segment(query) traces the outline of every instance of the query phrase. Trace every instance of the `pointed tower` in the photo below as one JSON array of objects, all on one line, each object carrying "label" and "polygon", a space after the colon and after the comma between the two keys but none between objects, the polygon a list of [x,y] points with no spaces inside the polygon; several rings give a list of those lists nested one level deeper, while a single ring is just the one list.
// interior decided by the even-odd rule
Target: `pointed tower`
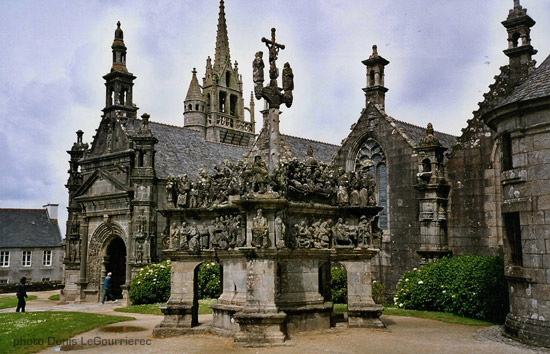
[{"label": "pointed tower", "polygon": [[376,105],[379,109],[384,110],[385,108],[385,93],[389,90],[384,85],[384,68],[390,62],[378,55],[377,49],[377,45],[372,45],[373,52],[371,56],[362,62],[366,67],[367,71],[367,86],[362,90],[365,92],[366,100],[366,105],[370,102]]},{"label": "pointed tower", "polygon": [[206,102],[197,78],[197,72],[194,67],[192,73],[192,78],[184,103],[184,125],[201,131],[204,133],[206,128]]},{"label": "pointed tower", "polygon": [[506,29],[508,33],[508,47],[504,52],[509,58],[510,74],[511,84],[515,86],[525,79],[534,69],[535,62],[532,60],[532,56],[538,52],[531,46],[530,29],[536,23],[531,17],[527,15],[527,10],[522,7],[519,0],[514,0],[514,8],[510,10],[507,19],[501,23]]},{"label": "pointed tower", "polygon": [[215,51],[214,68],[215,71],[219,72],[231,61],[230,58],[228,35],[225,13],[224,1],[220,0],[219,11],[219,15],[217,27],[216,47]]},{"label": "pointed tower", "polygon": [[113,61],[110,73],[104,75],[106,90],[106,104],[103,110],[105,116],[115,117],[118,116],[135,118],[138,109],[133,103],[132,97],[133,81],[136,77],[126,69],[126,57],[127,49],[124,43],[123,34],[119,20],[115,33],[115,37],[112,45]]},{"label": "pointed tower", "polygon": [[[196,78],[196,71],[193,75],[185,102],[185,127],[191,127],[204,131],[205,140],[243,146],[251,146],[255,138],[253,121],[245,121],[244,116],[245,107],[244,105],[242,77],[239,73],[237,61],[232,65],[231,61],[225,11],[224,1],[220,0],[214,61],[209,57],[207,59],[202,91]],[[203,111],[200,106],[204,107]]]}]

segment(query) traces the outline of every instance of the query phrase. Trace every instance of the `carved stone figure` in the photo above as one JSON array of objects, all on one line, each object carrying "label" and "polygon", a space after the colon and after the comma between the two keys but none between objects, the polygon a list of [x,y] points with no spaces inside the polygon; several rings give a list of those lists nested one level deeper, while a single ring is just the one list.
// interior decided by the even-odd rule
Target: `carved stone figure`
[{"label": "carved stone figure", "polygon": [[180,227],[178,229],[179,249],[187,249],[189,248],[187,236],[188,232],[187,228],[187,224],[186,222],[182,222]]},{"label": "carved stone figure", "polygon": [[262,160],[260,156],[256,156],[252,169],[253,175],[252,190],[261,194],[265,193],[267,190],[266,186],[268,177],[268,171],[264,161]]},{"label": "carved stone figure", "polygon": [[188,201],[189,193],[191,189],[191,183],[187,175],[185,174],[178,178],[177,185],[178,193],[177,202],[177,206],[180,207],[185,207],[188,205]]},{"label": "carved stone figure", "polygon": [[174,190],[176,183],[175,177],[173,175],[169,175],[167,179],[166,187],[167,201],[168,205],[173,206],[174,200]]},{"label": "carved stone figure", "polygon": [[138,241],[137,243],[136,256],[136,261],[138,264],[143,263],[143,247],[142,243]]},{"label": "carved stone figure", "polygon": [[189,250],[196,251],[200,250],[200,236],[199,231],[196,224],[193,224],[189,229],[187,237]]},{"label": "carved stone figure", "polygon": [[312,235],[309,228],[304,220],[302,220],[300,224],[296,224],[294,225],[294,229],[296,236],[297,242],[297,246],[300,248],[310,248],[314,247],[314,245]]},{"label": "carved stone figure", "polygon": [[357,242],[359,246],[364,247],[368,247],[372,246],[372,238],[370,232],[370,225],[369,221],[365,215],[364,215],[360,217],[360,220],[357,226]]},{"label": "carved stone figure", "polygon": [[285,241],[286,227],[280,215],[279,215],[275,218],[274,222],[274,226],[276,245],[277,248],[284,248],[285,246]]},{"label": "carved stone figure", "polygon": [[259,248],[265,248],[269,247],[269,239],[267,219],[262,215],[262,209],[257,209],[257,216],[253,219],[252,238],[252,246]]},{"label": "carved stone figure", "polygon": [[176,222],[172,222],[171,225],[169,233],[169,248],[171,249],[175,249],[179,248],[179,230]]},{"label": "carved stone figure", "polygon": [[256,83],[263,83],[264,81],[264,68],[265,66],[263,60],[263,51],[259,51],[255,53],[255,58],[253,62],[253,82]]},{"label": "carved stone figure", "polygon": [[203,249],[208,249],[210,245],[209,244],[209,229],[206,225],[202,224],[200,225],[199,226],[200,244],[200,248]]},{"label": "carved stone figure", "polygon": [[337,224],[334,226],[333,231],[335,243],[335,246],[353,246],[354,241],[352,238],[352,234],[347,226],[344,222],[342,218],[339,218]]}]

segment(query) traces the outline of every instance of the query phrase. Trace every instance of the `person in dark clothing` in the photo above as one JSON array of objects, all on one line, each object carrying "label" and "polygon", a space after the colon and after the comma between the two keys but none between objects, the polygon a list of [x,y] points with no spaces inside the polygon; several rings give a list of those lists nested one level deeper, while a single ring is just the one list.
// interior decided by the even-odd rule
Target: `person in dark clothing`
[{"label": "person in dark clothing", "polygon": [[26,301],[24,300],[29,296],[27,296],[25,284],[26,282],[26,277],[22,277],[16,287],[16,295],[18,299],[18,303],[17,305],[16,312],[25,312]]},{"label": "person in dark clothing", "polygon": [[106,296],[108,301],[110,298],[116,302],[117,301],[115,297],[112,293],[111,291],[112,285],[112,274],[113,273],[109,272],[104,280],[103,293],[101,301],[101,304],[104,304]]}]

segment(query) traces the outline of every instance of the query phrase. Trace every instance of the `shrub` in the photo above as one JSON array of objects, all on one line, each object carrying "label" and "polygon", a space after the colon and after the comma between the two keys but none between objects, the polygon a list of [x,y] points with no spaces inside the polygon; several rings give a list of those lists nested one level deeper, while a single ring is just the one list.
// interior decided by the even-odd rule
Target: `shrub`
[{"label": "shrub", "polygon": [[381,282],[377,281],[373,281],[372,284],[372,293],[373,301],[377,304],[385,304],[385,300],[384,296],[385,288],[383,284]]},{"label": "shrub", "polygon": [[198,280],[198,299],[214,299],[220,296],[222,291],[221,286],[221,268],[220,264],[212,262],[206,262],[199,265],[198,274],[197,272]]},{"label": "shrub", "polygon": [[167,301],[170,295],[170,277],[171,270],[170,261],[165,261],[161,263],[149,265],[140,270],[132,279],[129,294],[130,299],[134,305],[159,303]]},{"label": "shrub", "polygon": [[346,270],[342,267],[331,267],[331,278],[330,282],[331,290],[331,295],[333,303],[347,303],[347,277]]},{"label": "shrub", "polygon": [[452,258],[447,257],[404,273],[398,283],[394,302],[398,307],[407,309],[450,312],[461,316],[503,323],[508,309],[508,296],[502,257],[465,255]]}]

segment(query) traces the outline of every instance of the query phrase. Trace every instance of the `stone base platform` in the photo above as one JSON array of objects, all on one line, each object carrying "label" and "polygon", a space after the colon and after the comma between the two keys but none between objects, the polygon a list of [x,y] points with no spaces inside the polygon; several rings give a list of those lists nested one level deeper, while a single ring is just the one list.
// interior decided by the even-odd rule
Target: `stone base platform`
[{"label": "stone base platform", "polygon": [[505,321],[504,334],[512,338],[531,345],[550,347],[550,324],[546,321],[518,317],[508,312],[508,314]]},{"label": "stone base platform", "polygon": [[385,328],[384,323],[380,320],[383,310],[383,306],[379,305],[373,305],[369,306],[348,306],[348,326],[351,328]]},{"label": "stone base platform", "polygon": [[235,314],[234,318],[239,325],[240,331],[234,335],[234,346],[251,347],[265,346],[290,345],[286,341],[286,329],[284,328],[286,316],[285,312],[254,312],[242,311]]}]

